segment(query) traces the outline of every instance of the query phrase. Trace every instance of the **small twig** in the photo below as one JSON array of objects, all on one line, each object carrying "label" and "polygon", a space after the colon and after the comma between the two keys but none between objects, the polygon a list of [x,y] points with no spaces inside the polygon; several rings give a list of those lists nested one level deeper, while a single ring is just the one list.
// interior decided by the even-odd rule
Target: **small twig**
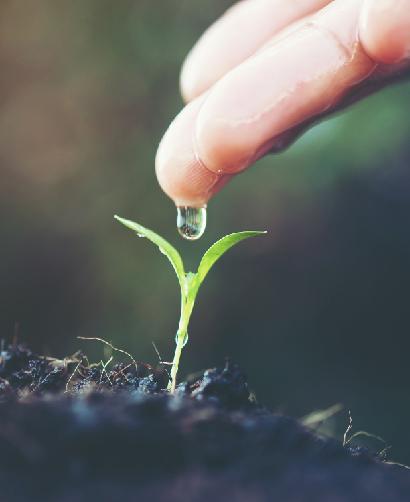
[{"label": "small twig", "polygon": [[382,438],[381,437],[365,431],[359,431],[355,433],[344,443],[344,447],[345,446],[351,443],[353,439],[362,436],[369,438],[374,439],[384,444],[385,445],[387,445],[386,441]]},{"label": "small twig", "polygon": [[409,470],[410,470],[410,466],[408,466],[404,464],[392,461],[385,461],[384,464],[396,466]]},{"label": "small twig", "polygon": [[160,364],[162,361],[162,359],[158,349],[154,341],[151,342],[154,349],[158,357]]},{"label": "small twig", "polygon": [[51,376],[52,372],[48,372],[50,373],[47,373],[45,377],[37,383],[35,390],[40,388],[40,386],[44,384],[49,378]]},{"label": "small twig", "polygon": [[346,446],[348,443],[348,435],[351,431],[353,427],[353,424],[351,412],[352,411],[348,410],[349,418],[349,424],[344,434],[343,439],[343,446]]},{"label": "small twig", "polygon": [[69,392],[69,385],[75,374],[80,366],[82,362],[82,359],[80,359],[77,364],[74,370],[70,376],[66,383],[65,391],[66,393]]},{"label": "small twig", "polygon": [[[160,364],[164,366],[172,366],[173,363],[171,362],[166,362],[162,360],[161,356],[157,347],[154,341],[152,341],[152,344],[155,351],[158,357]],[[169,379],[170,380],[171,380],[171,376],[169,371],[164,367],[164,371],[165,371]]]},{"label": "small twig", "polygon": [[129,364],[123,368],[119,370],[117,374],[122,375],[124,375],[124,372],[133,365],[132,364],[131,362],[130,364]]},{"label": "small twig", "polygon": [[154,341],[151,342],[156,353],[158,357],[160,364],[165,365],[167,365],[172,366],[172,362],[166,362],[162,359],[158,349]]},{"label": "small twig", "polygon": [[101,338],[95,337],[86,337],[78,336],[77,338],[82,340],[97,341],[98,341],[108,346],[113,350],[118,352],[124,354],[130,358],[135,366],[136,371],[138,369],[138,365],[136,361],[131,354],[122,349],[120,349],[114,346],[109,342]]},{"label": "small twig", "polygon": [[388,445],[384,448],[379,452],[378,452],[377,456],[382,459],[385,458],[386,458],[387,452],[392,449],[392,446],[390,445]]},{"label": "small twig", "polygon": [[[388,446],[386,441],[382,438],[381,437],[363,430],[357,432],[353,434],[349,437],[348,436],[351,431],[353,427],[352,415],[351,414],[350,409],[349,412],[349,424],[347,428],[343,437],[343,446],[347,446],[348,445],[356,438],[362,436],[369,438],[374,439],[384,444],[384,447]],[[387,449],[385,448],[381,451],[383,451]]]},{"label": "small twig", "polygon": [[105,374],[107,379],[110,385],[112,386],[112,382],[111,382],[110,378],[106,369],[113,359],[113,357],[112,355],[106,363],[104,363],[101,359],[100,363],[102,367],[102,371],[100,377],[100,385],[102,382],[102,377],[105,372]]}]

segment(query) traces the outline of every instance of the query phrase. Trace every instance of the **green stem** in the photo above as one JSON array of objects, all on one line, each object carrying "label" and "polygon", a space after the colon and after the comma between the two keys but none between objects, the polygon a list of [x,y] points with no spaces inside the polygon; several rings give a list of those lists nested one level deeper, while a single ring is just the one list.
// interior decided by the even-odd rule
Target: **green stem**
[{"label": "green stem", "polygon": [[171,380],[168,386],[168,390],[172,393],[174,393],[176,386],[176,381],[179,364],[182,351],[185,341],[187,334],[182,332],[178,332],[177,337],[177,342],[171,369]]},{"label": "green stem", "polygon": [[176,346],[170,374],[171,379],[168,386],[168,391],[174,393],[176,386],[176,382],[180,359],[183,347],[186,343],[188,335],[188,326],[195,300],[195,293],[191,296],[188,296],[188,298],[182,295],[181,300],[181,312],[178,330],[176,340]]}]

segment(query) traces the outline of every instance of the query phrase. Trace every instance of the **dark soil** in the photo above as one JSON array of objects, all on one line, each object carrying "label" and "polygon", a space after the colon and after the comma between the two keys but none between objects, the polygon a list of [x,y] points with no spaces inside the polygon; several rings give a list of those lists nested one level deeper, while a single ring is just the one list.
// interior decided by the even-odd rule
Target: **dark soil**
[{"label": "dark soil", "polygon": [[237,366],[227,363],[224,368],[209,370],[179,386],[174,397],[165,392],[168,379],[165,367],[153,368],[144,364],[122,363],[105,370],[102,366],[88,365],[81,353],[62,361],[38,356],[17,344],[0,352],[0,502],[31,501],[86,502],[93,501],[199,501],[355,502],[410,502],[410,470],[385,463],[364,449],[345,448],[339,441],[318,437],[295,420],[269,412],[252,401],[245,376]]}]

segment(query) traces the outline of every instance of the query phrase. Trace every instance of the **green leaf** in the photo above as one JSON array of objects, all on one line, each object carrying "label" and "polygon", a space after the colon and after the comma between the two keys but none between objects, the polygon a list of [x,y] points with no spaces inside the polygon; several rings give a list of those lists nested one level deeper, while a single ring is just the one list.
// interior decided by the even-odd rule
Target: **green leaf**
[{"label": "green leaf", "polygon": [[158,246],[159,250],[168,258],[172,265],[178,278],[182,290],[184,290],[185,278],[185,272],[183,263],[180,255],[176,249],[166,240],[154,232],[130,220],[125,219],[115,215],[114,218],[128,228],[136,232],[139,237],[145,237]]},{"label": "green leaf", "polygon": [[199,265],[197,274],[199,279],[199,284],[202,283],[209,271],[218,259],[232,247],[241,241],[249,238],[262,235],[268,233],[265,231],[244,231],[240,232],[234,233],[225,236],[213,244],[205,253]]}]

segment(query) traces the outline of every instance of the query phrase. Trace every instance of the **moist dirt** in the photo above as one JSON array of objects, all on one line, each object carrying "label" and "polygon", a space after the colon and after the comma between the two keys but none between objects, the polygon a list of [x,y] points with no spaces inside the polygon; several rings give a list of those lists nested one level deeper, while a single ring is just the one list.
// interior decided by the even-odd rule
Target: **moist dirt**
[{"label": "moist dirt", "polygon": [[91,365],[81,352],[63,360],[36,355],[22,345],[13,344],[0,351],[0,502],[155,501],[173,501],[320,502],[410,502],[410,471],[403,467],[389,464],[366,449],[346,446],[336,440],[318,436],[294,419],[268,411],[252,398],[245,375],[237,365],[227,362],[222,367],[201,372],[179,385],[174,395],[167,393],[168,375],[166,366],[153,367],[133,360],[115,365]]}]

